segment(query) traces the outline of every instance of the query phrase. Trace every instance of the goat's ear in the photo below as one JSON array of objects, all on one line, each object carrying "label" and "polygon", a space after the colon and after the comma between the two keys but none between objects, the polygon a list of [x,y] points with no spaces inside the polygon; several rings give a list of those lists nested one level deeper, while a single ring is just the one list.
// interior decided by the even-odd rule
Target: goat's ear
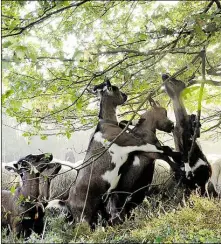
[{"label": "goat's ear", "polygon": [[147,119],[143,118],[140,118],[135,125],[139,125],[138,124],[140,125]]},{"label": "goat's ear", "polygon": [[162,79],[163,81],[167,80],[170,76],[170,74],[168,73],[164,74],[162,74]]},{"label": "goat's ear", "polygon": [[159,107],[161,107],[160,103],[157,101],[156,100],[156,105]]},{"label": "goat's ear", "polygon": [[152,108],[157,107],[156,103],[152,100],[150,100],[149,102],[151,107],[154,107]]},{"label": "goat's ear", "polygon": [[15,168],[11,166],[5,166],[5,169],[9,171],[10,172],[14,173],[18,173],[18,170]]},{"label": "goat's ear", "polygon": [[108,90],[109,88],[110,86],[111,88],[111,83],[109,78],[107,77],[105,77],[105,82],[107,86]]}]

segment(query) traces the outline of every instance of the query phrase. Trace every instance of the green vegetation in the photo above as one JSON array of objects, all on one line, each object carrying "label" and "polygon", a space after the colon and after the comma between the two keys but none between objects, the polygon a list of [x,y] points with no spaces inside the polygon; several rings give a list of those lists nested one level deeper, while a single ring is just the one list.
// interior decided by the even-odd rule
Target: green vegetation
[{"label": "green vegetation", "polygon": [[[113,83],[122,86],[124,91],[129,95],[129,100],[120,110],[120,118],[128,119],[149,92],[154,92],[157,99],[164,105],[168,105],[168,97],[157,89],[162,82],[161,74],[167,72],[174,74],[178,72],[177,78],[183,80],[188,86],[193,78],[198,83],[201,75],[201,62],[199,58],[193,63],[191,62],[205,46],[206,50],[206,84],[204,89],[202,110],[204,117],[201,122],[203,130],[220,133],[220,120],[221,114],[219,104],[221,104],[220,88],[221,38],[221,6],[219,1],[181,1],[169,4],[158,1],[51,1],[22,1],[2,1],[2,18],[3,75],[4,93],[2,99],[4,111],[10,116],[15,117],[19,123],[26,123],[32,127],[29,131],[24,132],[24,136],[40,135],[43,141],[51,134],[61,134],[70,138],[72,132],[78,130],[85,130],[94,126],[97,114],[96,107],[91,105],[96,99],[91,93],[93,86],[102,81],[107,74]],[[199,93],[199,84],[194,84],[186,90],[185,99],[186,106],[190,112],[196,112]],[[210,104],[214,108],[208,110]],[[50,131],[46,130],[50,123]],[[143,108],[149,106],[145,104]]]},{"label": "green vegetation", "polygon": [[[79,225],[74,229],[64,222],[64,218],[46,218],[46,229],[43,238],[39,239],[34,233],[26,242],[30,243],[71,243],[75,242],[100,243],[109,242],[116,243],[149,242],[160,243],[164,242],[183,243],[221,243],[221,202],[216,200],[211,200],[193,195],[191,198],[191,205],[182,208],[180,207],[176,207],[170,204],[169,209],[165,212],[164,207],[168,207],[168,203],[164,203],[157,207],[151,207],[151,204],[154,200],[149,201],[145,200],[143,204],[134,211],[134,219],[127,220],[121,225],[113,227],[109,227],[104,231],[100,225],[95,232],[91,232],[87,224],[83,223]],[[9,237],[3,236],[2,243],[15,243],[15,238],[14,240],[11,234]]]}]

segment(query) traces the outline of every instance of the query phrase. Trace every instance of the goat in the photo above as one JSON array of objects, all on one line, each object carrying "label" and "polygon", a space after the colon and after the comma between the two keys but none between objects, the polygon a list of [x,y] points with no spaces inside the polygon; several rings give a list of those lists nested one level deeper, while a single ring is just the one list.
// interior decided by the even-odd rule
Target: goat
[{"label": "goat", "polygon": [[[154,159],[160,158],[166,161],[178,175],[182,172],[178,169],[182,166],[182,162],[175,158],[174,159],[178,164],[174,163],[170,158],[162,154],[156,153],[132,152],[129,157],[127,163],[122,167],[120,172],[123,171],[121,178],[119,181],[118,185],[115,189],[116,193],[111,192],[107,206],[107,209],[111,217],[110,223],[113,224],[119,221],[124,219],[125,215],[129,215],[132,209],[142,202],[145,197],[145,193],[152,181],[154,173]],[[159,147],[161,146],[156,136],[156,129],[158,129],[167,132],[172,132],[174,127],[173,122],[168,119],[166,110],[158,105],[152,100],[151,101],[152,108],[143,114],[137,124],[131,132],[135,136],[141,138],[141,137],[150,143],[158,146]],[[116,192],[120,192],[119,194]]]},{"label": "goat", "polygon": [[162,77],[166,91],[168,95],[171,99],[173,103],[173,106],[176,119],[176,125],[174,129],[174,138],[176,150],[182,153],[183,160],[185,163],[185,167],[186,177],[183,182],[187,187],[189,193],[186,195],[189,195],[190,191],[195,189],[199,187],[203,196],[206,191],[206,185],[210,177],[212,172],[211,167],[206,157],[203,153],[200,147],[196,141],[190,159],[188,154],[191,148],[193,136],[193,132],[196,130],[196,134],[199,138],[200,134],[199,127],[196,128],[196,123],[199,121],[193,121],[197,117],[193,115],[188,115],[186,110],[181,96],[182,92],[186,87],[184,82],[171,77],[167,74],[163,74]]},{"label": "goat", "polygon": [[[116,107],[125,103],[127,99],[127,95],[121,92],[118,87],[112,86],[109,80],[106,80],[105,82],[94,87],[94,91],[100,96],[100,104],[99,121],[94,133],[90,141],[85,158],[75,184],[71,187],[68,199],[64,202],[56,200],[49,203],[48,207],[54,206],[66,208],[71,214],[75,221],[84,218],[94,230],[97,221],[98,213],[99,211],[105,219],[107,216],[103,195],[107,192],[111,192],[117,185],[121,176],[118,171],[126,161],[130,153],[135,151],[154,152],[164,153],[164,147],[157,148],[154,144],[149,144],[144,140],[126,132],[122,132],[122,130],[118,125],[116,114]],[[115,141],[109,148],[107,148],[114,139]],[[100,154],[100,156],[96,158],[95,156]],[[105,147],[109,150],[104,151]]]},{"label": "goat", "polygon": [[56,198],[60,199],[61,200],[65,200],[68,198],[69,192],[68,187],[70,188],[71,184],[75,181],[77,175],[77,171],[75,169],[71,169],[68,165],[72,166],[73,167],[78,167],[75,165],[79,162],[75,163],[71,163],[67,161],[63,161],[58,159],[52,159],[55,164],[54,168],[47,169],[42,172],[42,176],[44,176],[40,178],[40,199],[50,200]]},{"label": "goat", "polygon": [[21,159],[16,163],[14,164],[14,168],[9,166],[5,167],[10,171],[15,172],[19,174],[22,180],[23,185],[16,189],[14,193],[4,190],[2,192],[2,227],[9,227],[14,234],[15,232],[19,238],[21,234],[25,237],[30,236],[32,230],[39,234],[43,231],[43,227],[44,207],[37,203],[35,201],[39,194],[39,175],[49,164],[53,157],[52,154],[46,153],[48,154],[34,155],[29,155]]}]

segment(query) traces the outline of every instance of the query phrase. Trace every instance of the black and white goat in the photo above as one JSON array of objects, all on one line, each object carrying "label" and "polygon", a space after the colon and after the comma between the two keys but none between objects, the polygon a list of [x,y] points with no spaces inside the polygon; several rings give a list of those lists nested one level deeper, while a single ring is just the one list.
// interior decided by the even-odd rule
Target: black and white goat
[{"label": "black and white goat", "polygon": [[195,115],[188,115],[183,102],[182,96],[182,92],[186,87],[184,82],[171,77],[167,74],[163,74],[162,78],[164,82],[165,89],[168,95],[171,99],[173,103],[173,106],[176,119],[176,125],[174,129],[174,138],[176,150],[181,152],[185,166],[186,177],[185,182],[188,186],[190,190],[195,189],[199,187],[201,190],[201,194],[205,194],[206,190],[205,188],[208,181],[212,174],[211,167],[206,157],[199,146],[196,141],[193,151],[189,159],[189,152],[191,148],[193,137],[195,131],[198,138],[200,135],[200,131],[199,129],[200,125],[196,126],[198,122]]},{"label": "black and white goat", "polygon": [[[180,170],[182,163],[179,157],[175,157],[172,161],[168,156],[158,153],[146,153],[136,151],[138,152],[132,152],[128,158],[127,163],[122,166],[120,170],[120,175],[122,171],[122,175],[115,190],[116,193],[111,193],[109,198],[107,207],[109,212],[111,216],[111,223],[117,223],[120,219],[123,220],[126,214],[127,215],[131,213],[129,212],[143,201],[145,197],[145,193],[148,189],[148,187],[152,182],[153,177],[154,173],[154,159],[162,159],[166,161],[171,167],[177,175],[178,178],[182,172]],[[166,109],[160,106],[152,100],[151,101],[152,108],[148,110],[143,114],[141,115],[140,119],[130,133],[138,138],[142,138],[152,144],[157,145],[159,149],[161,145],[156,136],[156,129],[169,133],[173,131],[174,126],[172,121],[168,119]],[[171,156],[176,156],[175,151]],[[177,156],[180,156],[179,152]]]},{"label": "black and white goat", "polygon": [[[106,80],[105,82],[94,87],[94,92],[100,96],[100,104],[99,121],[94,133],[90,141],[84,161],[81,167],[86,166],[80,170],[76,183],[70,190],[68,199],[64,202],[56,200],[49,203],[48,207],[55,206],[66,207],[72,215],[74,219],[80,221],[84,218],[93,229],[99,213],[103,216],[107,217],[106,207],[104,202],[105,194],[110,192],[116,188],[123,172],[119,173],[120,169],[126,162],[130,153],[137,151],[150,152],[164,153],[164,148],[158,148],[157,146],[146,141],[141,137],[137,137],[132,134],[122,131],[118,124],[116,114],[116,107],[126,102],[127,98],[126,94],[121,92],[118,87],[111,85],[110,81]],[[114,140],[113,144],[109,144]]]}]

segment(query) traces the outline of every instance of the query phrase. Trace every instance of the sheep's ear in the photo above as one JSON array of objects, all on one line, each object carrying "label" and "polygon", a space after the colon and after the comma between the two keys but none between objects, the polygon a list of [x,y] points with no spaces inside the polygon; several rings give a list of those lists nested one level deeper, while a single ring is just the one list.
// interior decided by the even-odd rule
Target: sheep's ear
[{"label": "sheep's ear", "polygon": [[52,171],[51,175],[57,174],[60,170],[61,168],[62,167],[60,163],[51,163],[47,165],[47,169],[53,169],[53,173]]},{"label": "sheep's ear", "polygon": [[18,170],[15,168],[11,166],[5,166],[5,169],[9,171],[10,172],[14,173],[18,173]]}]

